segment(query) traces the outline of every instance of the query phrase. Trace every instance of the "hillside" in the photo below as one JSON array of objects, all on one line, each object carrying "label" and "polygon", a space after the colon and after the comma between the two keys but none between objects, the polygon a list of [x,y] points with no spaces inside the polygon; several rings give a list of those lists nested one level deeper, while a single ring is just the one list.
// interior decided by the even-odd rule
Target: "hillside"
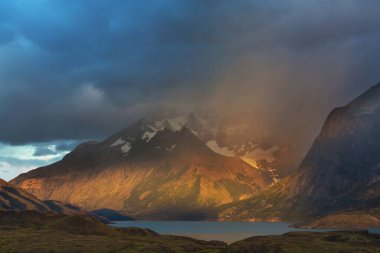
[{"label": "hillside", "polygon": [[28,172],[17,177],[11,182],[43,199],[53,199],[74,204],[89,210],[105,208],[121,211],[125,214],[134,218],[165,219],[203,219],[215,217],[214,211],[217,206],[228,203],[248,198],[254,194],[265,189],[271,184],[272,180],[267,171],[256,168],[236,157],[228,157],[215,153],[205,144],[186,126],[178,130],[170,124],[153,134],[147,134],[149,126],[141,120],[130,127],[118,133],[111,136],[102,142],[88,142],[80,145],[74,150],[57,163]]},{"label": "hillside", "polygon": [[208,242],[180,236],[159,235],[153,231],[148,229],[130,228],[120,229],[112,228],[104,224],[89,216],[71,216],[48,214],[44,214],[32,211],[26,211],[22,212],[0,212],[0,252],[62,252],[66,253],[73,252],[92,252],[96,253],[115,252],[137,253],[148,252],[169,252],[167,253],[204,252],[217,253],[227,245],[223,242],[213,241]]},{"label": "hillside", "polygon": [[254,236],[228,245],[219,241],[203,241],[181,236],[160,235],[148,229],[132,228],[118,229],[107,226],[88,216],[81,216],[47,215],[32,211],[25,212],[0,212],[0,252],[55,252],[59,253],[82,252],[104,253],[108,252],[133,253],[162,253],[243,253],[306,252],[324,252],[339,253],[376,252],[380,251],[380,237],[364,231],[344,231],[319,233],[305,232],[295,232],[274,236]]},{"label": "hillside", "polygon": [[10,211],[14,212],[27,211],[34,211],[42,213],[50,213],[70,215],[81,215],[86,214],[86,212],[77,207],[57,201],[50,200],[42,201],[35,197],[35,196],[20,188],[4,181],[5,180],[0,179],[0,211]]},{"label": "hillside", "polygon": [[312,221],[312,226],[335,227],[364,227],[379,226],[379,212],[377,211],[380,206],[380,165],[380,84],[374,86],[363,94],[345,106],[334,109],[329,115],[313,145],[300,166],[297,173],[284,179],[269,189],[251,198],[235,204],[227,205],[222,208],[220,218],[225,219],[266,220],[273,220]]}]

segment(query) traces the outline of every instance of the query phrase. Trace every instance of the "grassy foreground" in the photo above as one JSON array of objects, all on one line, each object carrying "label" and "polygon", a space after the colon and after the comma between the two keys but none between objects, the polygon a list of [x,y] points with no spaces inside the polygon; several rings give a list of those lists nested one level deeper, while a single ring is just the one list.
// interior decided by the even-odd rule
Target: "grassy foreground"
[{"label": "grassy foreground", "polygon": [[302,232],[294,232],[279,236],[257,236],[245,239],[230,245],[216,241],[203,241],[185,237],[160,235],[148,229],[131,228],[125,229],[112,228],[88,216],[71,216],[44,214],[33,212],[16,213],[12,212],[0,212],[0,252],[28,252],[45,253],[65,252],[69,253],[92,252],[96,253],[111,252],[140,253],[173,253],[177,252],[222,253],[296,253],[300,252],[317,253],[354,253],[365,252],[371,253],[380,252],[380,236],[370,234],[366,231],[358,232],[341,231],[324,233]]},{"label": "grassy foreground", "polygon": [[347,231],[337,231],[335,232],[318,233],[316,232],[292,232],[279,236],[259,236],[248,238],[232,244],[225,250],[222,252],[229,253],[307,253],[375,253],[380,252],[380,236],[371,234],[366,231],[359,232]]},{"label": "grassy foreground", "polygon": [[118,252],[133,253],[137,252],[141,253],[158,252],[166,253],[179,252],[191,252],[210,253],[217,252],[226,247],[226,243],[214,241],[208,242],[185,237],[159,235],[151,230],[135,228],[121,229],[113,228],[94,219],[88,216],[69,216],[45,215],[33,212],[24,212],[22,213],[0,213],[0,252],[25,252],[46,253],[65,252],[69,253],[80,252]]}]

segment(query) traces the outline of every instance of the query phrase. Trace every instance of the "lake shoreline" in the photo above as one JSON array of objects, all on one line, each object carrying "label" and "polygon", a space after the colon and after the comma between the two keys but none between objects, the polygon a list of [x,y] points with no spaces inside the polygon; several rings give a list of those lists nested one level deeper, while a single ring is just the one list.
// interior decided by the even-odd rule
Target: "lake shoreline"
[{"label": "lake shoreline", "polygon": [[300,228],[294,227],[296,223],[278,222],[266,222],[222,221],[149,221],[135,220],[133,221],[115,221],[109,226],[121,228],[129,227],[148,228],[160,234],[182,236],[192,237],[193,238],[203,240],[217,240],[225,242],[229,244],[254,236],[265,236],[282,235],[289,232],[327,232],[339,230],[340,229],[329,229]]}]

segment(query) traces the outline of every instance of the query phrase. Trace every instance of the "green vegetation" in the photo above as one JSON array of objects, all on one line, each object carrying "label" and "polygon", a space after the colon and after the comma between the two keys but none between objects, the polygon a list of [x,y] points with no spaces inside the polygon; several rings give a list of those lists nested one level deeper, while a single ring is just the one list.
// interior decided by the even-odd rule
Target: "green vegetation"
[{"label": "green vegetation", "polygon": [[350,229],[348,228],[364,229],[372,227],[380,227],[380,221],[379,208],[375,208],[377,209],[372,209],[363,211],[357,210],[336,212],[323,217],[320,217],[311,221],[307,221],[303,223],[297,224],[297,227],[306,228],[329,228]]},{"label": "green vegetation", "polygon": [[123,252],[128,253],[141,252],[160,252],[164,253],[179,252],[198,252],[207,253],[218,252],[220,248],[225,246],[221,243],[211,243],[199,242],[194,239],[169,236],[162,236],[145,234],[133,234],[125,233],[119,236],[99,235],[85,235],[73,234],[57,230],[47,229],[34,229],[7,227],[0,227],[0,252],[35,252],[37,253],[52,252]]},{"label": "green vegetation", "polygon": [[322,253],[320,252],[329,253],[375,253],[380,252],[380,236],[370,234],[366,231],[360,232],[340,231],[335,232],[320,233],[312,232],[293,232],[285,234],[281,236],[262,236],[252,237],[232,244],[222,252],[224,253],[306,253]]},{"label": "green vegetation", "polygon": [[85,252],[102,253],[114,252],[127,253],[183,253],[187,252],[200,253],[299,253],[303,252],[314,253],[324,252],[329,253],[351,253],[366,252],[371,253],[380,252],[380,236],[358,231],[356,232],[342,231],[323,233],[301,232],[288,233],[281,236],[256,236],[232,244],[228,246],[224,242],[212,241],[202,241],[186,237],[176,236],[160,235],[148,229],[133,228],[121,229],[109,227],[89,216],[70,216],[51,214],[43,214],[32,211],[23,213],[9,212],[0,212],[0,253],[32,252],[39,253]]},{"label": "green vegetation", "polygon": [[46,215],[35,212],[25,212],[21,213],[7,212],[2,212],[0,215],[0,252],[33,252],[37,253],[86,252],[100,253],[107,252],[143,253],[156,252],[168,253],[177,252],[190,252],[209,253],[220,252],[220,249],[225,248],[226,243],[214,241],[208,242],[185,237],[160,235],[148,229],[131,228],[125,229],[119,229],[110,227],[88,216],[67,216],[50,214]]}]

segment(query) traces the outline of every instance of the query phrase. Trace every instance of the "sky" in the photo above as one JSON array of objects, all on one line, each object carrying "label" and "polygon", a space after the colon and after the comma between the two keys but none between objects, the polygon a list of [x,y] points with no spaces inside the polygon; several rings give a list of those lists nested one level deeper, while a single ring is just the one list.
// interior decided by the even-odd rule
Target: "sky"
[{"label": "sky", "polygon": [[151,0],[0,0],[0,177],[8,180],[23,172],[58,160],[81,141],[102,138],[126,126],[159,106],[182,108],[196,107],[232,115],[240,115],[249,121],[254,132],[263,129],[306,146],[313,140],[330,110],[347,102],[380,81],[380,15],[380,0],[289,0],[285,1],[265,0],[209,0],[205,1]]}]

